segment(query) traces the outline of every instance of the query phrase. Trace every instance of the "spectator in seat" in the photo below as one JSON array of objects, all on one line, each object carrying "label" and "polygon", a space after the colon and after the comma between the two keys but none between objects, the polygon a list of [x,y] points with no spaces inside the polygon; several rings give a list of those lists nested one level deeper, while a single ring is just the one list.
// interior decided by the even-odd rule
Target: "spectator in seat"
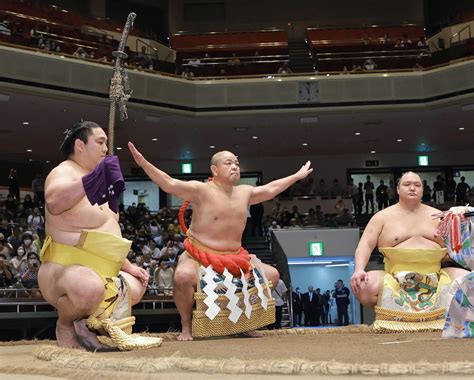
[{"label": "spectator in seat", "polygon": [[164,259],[160,259],[158,266],[155,270],[154,275],[154,281],[159,290],[159,293],[163,292],[166,295],[172,295],[174,269],[170,261]]},{"label": "spectator in seat", "polygon": [[280,68],[278,69],[277,73],[280,74],[288,74],[293,73],[293,72],[289,66],[289,64],[288,62],[284,62]]},{"label": "spectator in seat", "polygon": [[315,194],[324,198],[329,196],[329,188],[324,179],[321,179],[318,186],[317,186],[315,190]]},{"label": "spectator in seat", "polygon": [[369,36],[365,33],[362,39],[363,46],[364,45],[369,45],[371,42],[371,40]]},{"label": "spectator in seat", "polygon": [[331,187],[330,191],[330,195],[333,199],[334,198],[343,194],[343,189],[339,182],[337,178],[336,177],[333,181],[332,187]]},{"label": "spectator in seat", "polygon": [[[0,288],[6,288],[11,285],[14,279],[9,267],[7,258],[4,254],[0,253]],[[3,297],[8,295],[3,293],[0,293],[0,297]]]},{"label": "spectator in seat", "polygon": [[425,36],[421,36],[418,42],[417,41],[417,46],[423,48],[424,48],[428,46],[427,41]]},{"label": "spectator in seat", "polygon": [[30,253],[27,257],[27,266],[25,271],[20,274],[21,283],[25,288],[29,289],[34,288],[38,288],[38,272],[40,265],[40,261],[38,256],[34,253]]},{"label": "spectator in seat", "polygon": [[337,220],[338,225],[342,226],[346,226],[351,227],[356,225],[353,215],[349,213],[349,209],[348,208],[344,208],[343,211],[343,213],[336,218]]},{"label": "spectator in seat", "polygon": [[342,215],[343,213],[343,211],[346,207],[342,198],[338,200],[337,201],[334,207],[335,207],[336,212],[338,215]]},{"label": "spectator in seat", "polygon": [[391,41],[387,34],[384,34],[384,35],[381,40],[381,44],[390,44],[391,42]]},{"label": "spectator in seat", "polygon": [[183,78],[192,78],[194,77],[194,73],[193,72],[189,66],[186,66],[182,72],[181,75]]},{"label": "spectator in seat", "polygon": [[16,252],[16,255],[10,260],[10,264],[11,272],[16,279],[20,279],[20,274],[26,272],[28,266],[27,257],[25,254],[25,250],[23,247],[19,247]]},{"label": "spectator in seat", "polygon": [[0,255],[3,255],[8,261],[10,258],[10,256],[13,251],[13,247],[7,242],[3,233],[0,233]]},{"label": "spectator in seat", "polygon": [[232,57],[228,60],[228,66],[239,66],[241,63],[240,59],[236,55],[236,53],[232,53]]},{"label": "spectator in seat", "polygon": [[365,71],[371,71],[376,69],[377,68],[377,64],[375,63],[373,59],[369,58],[364,61],[363,66]]},{"label": "spectator in seat", "polygon": [[401,41],[404,45],[408,45],[412,43],[412,42],[406,33],[405,32],[402,36]]},{"label": "spectator in seat", "polygon": [[44,229],[44,223],[45,221],[43,216],[40,212],[38,207],[34,207],[32,214],[28,216],[27,220],[28,226],[28,228],[30,231],[38,233],[38,231],[40,231]]}]

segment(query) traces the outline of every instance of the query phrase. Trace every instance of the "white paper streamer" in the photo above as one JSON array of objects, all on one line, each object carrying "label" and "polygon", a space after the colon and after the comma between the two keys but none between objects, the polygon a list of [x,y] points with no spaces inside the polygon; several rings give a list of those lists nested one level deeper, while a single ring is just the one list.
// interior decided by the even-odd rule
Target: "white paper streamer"
[{"label": "white paper streamer", "polygon": [[220,310],[220,307],[214,301],[219,297],[214,290],[218,286],[214,281],[215,273],[210,264],[208,267],[204,269],[206,275],[202,278],[206,281],[206,286],[202,290],[207,296],[203,302],[209,307],[205,312],[206,316],[211,320],[212,320],[216,317]]},{"label": "white paper streamer", "polygon": [[238,305],[239,297],[235,293],[237,287],[232,283],[233,275],[228,271],[226,267],[223,273],[225,278],[223,283],[227,288],[225,295],[229,301],[227,307],[231,312],[229,316],[229,320],[231,320],[235,324],[238,320],[243,312]]},{"label": "white paper streamer", "polygon": [[248,283],[245,277],[244,273],[241,268],[241,281],[243,285],[242,288],[243,297],[243,301],[245,306],[245,314],[248,319],[250,319],[252,310],[252,306],[250,302],[250,294],[248,290]]},{"label": "white paper streamer", "polygon": [[265,296],[263,288],[259,281],[257,274],[255,270],[256,269],[252,269],[255,281],[255,285],[257,289],[259,298],[261,299],[261,304],[264,309],[267,310],[268,305],[267,301],[267,297]]},{"label": "white paper streamer", "polygon": [[[253,266],[257,268],[262,277],[264,281],[264,284],[267,285],[266,289],[266,291],[267,289],[268,299],[272,299],[271,289],[270,288],[268,280],[263,269],[261,265],[261,260],[255,257],[256,258],[252,258],[251,262],[253,265]],[[255,277],[257,281],[258,281],[258,277]],[[273,287],[277,286],[275,285],[277,284],[273,284]]]}]

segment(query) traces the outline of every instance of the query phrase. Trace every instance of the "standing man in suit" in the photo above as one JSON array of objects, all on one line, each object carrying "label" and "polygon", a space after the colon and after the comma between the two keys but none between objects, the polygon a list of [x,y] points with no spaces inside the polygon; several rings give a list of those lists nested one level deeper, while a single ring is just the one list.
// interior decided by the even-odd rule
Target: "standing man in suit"
[{"label": "standing man in suit", "polygon": [[304,317],[305,322],[305,326],[316,326],[316,315],[315,315],[318,303],[318,297],[315,295],[313,286],[309,286],[307,293],[303,294],[302,298]]},{"label": "standing man in suit", "polygon": [[292,293],[292,297],[293,319],[293,326],[301,326],[302,312],[303,310],[302,295],[298,286]]}]

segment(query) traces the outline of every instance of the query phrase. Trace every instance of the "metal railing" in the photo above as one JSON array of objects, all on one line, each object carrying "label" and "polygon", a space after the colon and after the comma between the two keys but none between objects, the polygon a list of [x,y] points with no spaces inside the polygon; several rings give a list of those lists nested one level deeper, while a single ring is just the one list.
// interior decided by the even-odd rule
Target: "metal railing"
[{"label": "metal railing", "polygon": [[[463,31],[467,30],[468,32],[468,37],[463,39],[470,39],[471,37],[471,26],[472,25],[468,24],[459,31],[452,35],[449,39],[449,46],[450,48],[453,44],[461,41],[461,36],[463,32]],[[455,42],[454,39],[457,38],[457,39]]]}]

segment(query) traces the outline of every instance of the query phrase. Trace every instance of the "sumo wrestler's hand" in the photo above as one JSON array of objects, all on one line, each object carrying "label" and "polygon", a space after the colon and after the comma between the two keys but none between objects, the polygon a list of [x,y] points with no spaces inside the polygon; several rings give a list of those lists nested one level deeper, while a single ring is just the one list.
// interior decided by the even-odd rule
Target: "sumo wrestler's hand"
[{"label": "sumo wrestler's hand", "polygon": [[147,161],[144,157],[136,148],[132,142],[128,142],[128,146],[131,153],[135,161],[138,166],[142,167]]},{"label": "sumo wrestler's hand", "polygon": [[147,286],[148,284],[149,279],[149,275],[146,270],[137,266],[132,264],[129,269],[128,273],[130,274],[136,278],[141,282],[143,286]]},{"label": "sumo wrestler's hand", "polygon": [[313,169],[312,167],[311,169],[311,161],[307,161],[295,174],[299,180],[306,178],[308,175],[312,173]]}]

